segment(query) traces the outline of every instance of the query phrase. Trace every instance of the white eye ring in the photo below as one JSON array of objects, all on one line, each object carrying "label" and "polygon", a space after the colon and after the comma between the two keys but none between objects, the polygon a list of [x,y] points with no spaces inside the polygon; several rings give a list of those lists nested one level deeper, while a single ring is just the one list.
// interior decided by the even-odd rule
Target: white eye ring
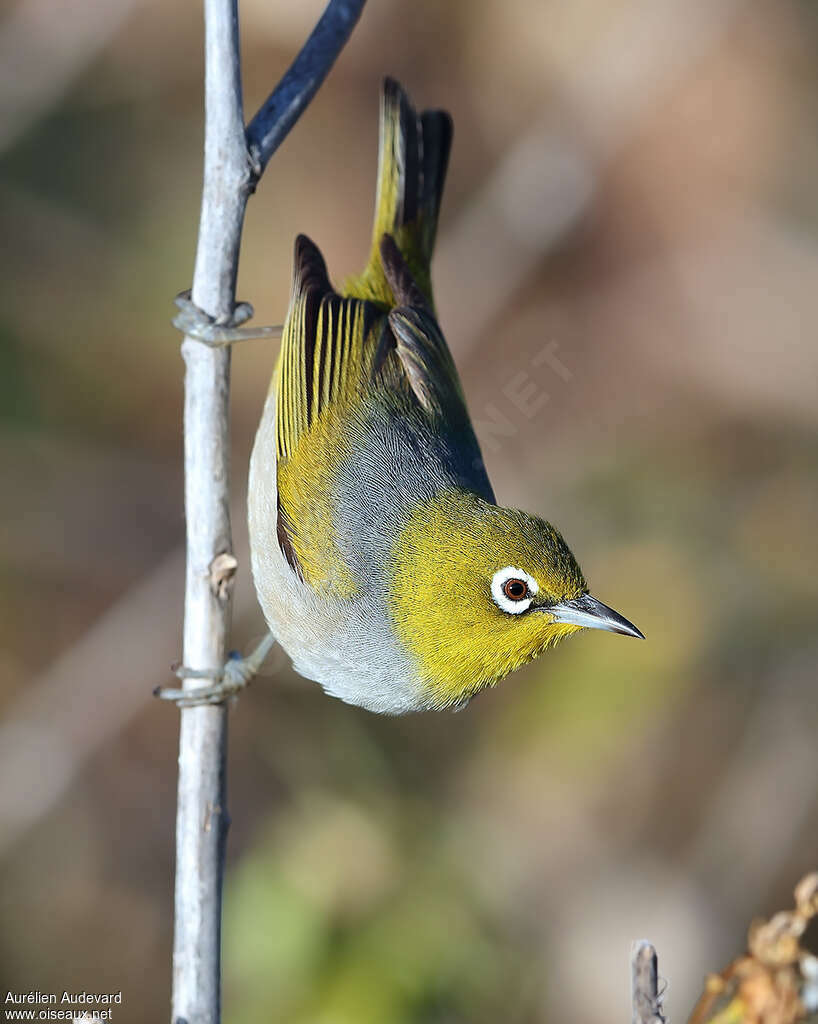
[{"label": "white eye ring", "polygon": [[[527,611],[539,589],[537,582],[527,572],[512,566],[508,566],[497,571],[492,578],[491,587],[492,598],[499,608],[505,612],[516,615]],[[528,596],[520,600],[513,600],[505,595],[504,588],[507,582],[513,579],[518,579],[526,583],[528,590]]]}]

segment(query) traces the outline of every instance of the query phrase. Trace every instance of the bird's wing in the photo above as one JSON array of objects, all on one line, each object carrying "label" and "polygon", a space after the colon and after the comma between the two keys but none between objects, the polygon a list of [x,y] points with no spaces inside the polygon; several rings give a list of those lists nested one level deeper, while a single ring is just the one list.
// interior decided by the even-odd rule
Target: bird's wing
[{"label": "bird's wing", "polygon": [[382,238],[381,253],[383,271],[397,303],[388,313],[389,330],[381,332],[372,373],[383,372],[388,386],[397,389],[407,386],[429,425],[429,436],[441,439],[448,454],[448,471],[456,484],[472,491],[493,504],[495,500],[468,412],[459,376],[447,344],[436,319],[399,248],[391,236]]},{"label": "bird's wing", "polygon": [[294,275],[290,302],[276,374],[277,402],[276,442],[278,459],[290,457],[295,453],[300,441],[325,409],[342,403],[358,389],[364,367],[374,348],[370,335],[377,321],[384,319],[381,311],[369,301],[339,296],[329,282],[325,262],[318,248],[305,235],[299,235],[295,244]]},{"label": "bird's wing", "polygon": [[[300,235],[296,242],[293,287],[275,379],[278,507],[277,539],[292,568],[315,589],[350,597],[356,590],[354,574],[344,555],[345,541],[338,536],[335,485],[339,468],[350,456],[369,409],[380,407],[389,411],[383,422],[395,424],[394,438],[403,437],[415,449],[422,445],[435,479],[471,490],[492,503],[494,497],[467,411],[457,371],[441,331],[394,240],[386,235],[381,246],[382,272],[398,304],[387,312],[370,301],[340,296],[331,288],[322,256],[310,239]],[[397,429],[399,419],[405,419],[405,430]],[[424,461],[412,463],[423,473]],[[413,429],[422,431],[412,442]]]},{"label": "bird's wing", "polygon": [[415,447],[437,449],[438,476],[494,500],[466,409],[456,369],[434,316],[430,276],[430,265],[452,135],[451,118],[443,111],[415,112],[401,86],[387,78],[382,90],[378,182],[372,250],[368,264],[361,276],[349,280],[340,295],[332,289],[320,251],[303,235],[296,240],[294,280],[274,384],[277,392],[276,429],[279,543],[293,569],[312,586],[345,594],[354,592],[354,582],[334,529],[333,483],[337,469],[349,454],[349,435],[369,402],[388,406],[391,418],[407,415],[422,427],[423,440],[415,439]]},{"label": "bird's wing", "polygon": [[334,532],[333,479],[346,444],[346,416],[373,360],[379,323],[385,323],[385,314],[369,301],[339,296],[332,288],[320,250],[303,234],[296,239],[293,286],[274,381],[276,404],[277,537],[281,548],[293,570],[316,590],[330,591],[341,597],[355,593],[355,584]]}]

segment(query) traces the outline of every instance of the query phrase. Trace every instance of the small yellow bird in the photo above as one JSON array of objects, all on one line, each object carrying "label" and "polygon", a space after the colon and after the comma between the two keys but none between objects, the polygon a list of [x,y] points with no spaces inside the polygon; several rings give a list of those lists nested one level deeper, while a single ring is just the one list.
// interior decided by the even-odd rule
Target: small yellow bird
[{"label": "small yellow bird", "polygon": [[385,714],[457,707],[583,626],[641,637],[639,629],[590,595],[583,574],[560,533],[541,518],[497,505],[469,418],[458,375],[434,313],[430,266],[452,134],[451,118],[444,111],[415,112],[399,84],[387,78],[382,89],[378,186],[372,251],[365,271],[335,292],[318,248],[303,235],[296,240],[294,278],[280,355],[252,452],[249,487],[249,521],[254,583],[269,627],[300,673],[344,701]]}]

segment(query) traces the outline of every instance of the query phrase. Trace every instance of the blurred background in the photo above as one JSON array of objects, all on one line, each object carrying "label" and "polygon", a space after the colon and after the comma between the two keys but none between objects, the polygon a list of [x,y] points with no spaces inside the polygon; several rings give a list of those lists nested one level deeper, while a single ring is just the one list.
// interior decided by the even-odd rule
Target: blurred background
[{"label": "blurred background", "polygon": [[[340,704],[294,674],[280,655],[231,712],[229,843],[224,922],[225,1019],[236,1024],[485,1024],[627,1019],[630,940],[648,936],[658,947],[672,1018],[685,1019],[706,974],[742,951],[750,917],[790,906],[792,885],[818,862],[818,435],[818,16],[810,2],[729,0],[453,0],[373,0],[324,88],[275,157],[249,207],[238,293],[255,304],[258,323],[281,323],[287,306],[293,237],[303,230],[319,243],[337,283],[365,262],[375,184],[379,79],[398,76],[418,105],[449,108],[457,127],[434,272],[438,305],[499,498],[559,523],[598,595],[643,628],[647,643],[586,632],[474,701],[465,712],[389,720]],[[198,2],[11,0],[0,19],[0,472],[0,990],[123,990],[116,1021],[164,1020],[170,999],[177,711],[150,698],[180,653],[183,550],[180,339],[169,325],[173,295],[191,282],[201,176],[202,25]],[[240,566],[233,645],[246,651],[265,629],[249,583],[244,506],[248,456],[277,345],[256,340],[233,351],[233,523]],[[253,112],[297,52],[323,5],[246,0],[241,8],[246,110]]]}]

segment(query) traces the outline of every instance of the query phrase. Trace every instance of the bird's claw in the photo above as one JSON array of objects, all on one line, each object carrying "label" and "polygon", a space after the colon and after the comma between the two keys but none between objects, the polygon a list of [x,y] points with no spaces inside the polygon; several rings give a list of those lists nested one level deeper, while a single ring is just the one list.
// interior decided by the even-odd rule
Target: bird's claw
[{"label": "bird's claw", "polygon": [[173,300],[180,311],[171,321],[176,328],[187,337],[195,339],[212,348],[225,347],[238,341],[281,335],[282,329],[281,325],[250,327],[241,327],[255,314],[252,305],[247,302],[240,302],[236,304],[230,317],[225,319],[213,318],[192,301],[190,290],[186,290],[179,293]]},{"label": "bird's claw", "polygon": [[232,652],[222,669],[206,670],[192,669],[181,665],[174,668],[174,674],[181,679],[212,679],[211,685],[199,687],[183,688],[157,687],[152,693],[158,698],[175,702],[180,707],[221,704],[234,697],[251,682],[259,670],[275,641],[273,635],[268,633],[251,654],[242,659],[237,652]]}]

